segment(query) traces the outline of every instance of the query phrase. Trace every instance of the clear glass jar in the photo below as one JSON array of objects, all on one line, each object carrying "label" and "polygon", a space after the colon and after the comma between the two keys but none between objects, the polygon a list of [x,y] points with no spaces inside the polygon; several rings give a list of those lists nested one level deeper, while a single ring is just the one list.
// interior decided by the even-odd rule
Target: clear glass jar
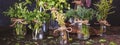
[{"label": "clear glass jar", "polygon": [[78,34],[78,39],[83,40],[85,40],[89,38],[90,37],[89,30],[89,25],[81,24],[83,25],[79,25],[79,28],[80,32]]}]

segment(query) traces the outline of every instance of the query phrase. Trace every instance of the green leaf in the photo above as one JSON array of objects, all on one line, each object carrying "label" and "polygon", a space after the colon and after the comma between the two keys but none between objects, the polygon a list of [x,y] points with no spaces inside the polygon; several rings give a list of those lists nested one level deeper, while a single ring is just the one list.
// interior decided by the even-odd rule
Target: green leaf
[{"label": "green leaf", "polygon": [[106,16],[110,14],[110,12],[109,11],[114,7],[111,5],[113,0],[99,0],[101,1],[97,3],[94,5],[98,7],[96,9],[98,12],[99,17],[98,15],[97,18],[98,20],[102,19],[106,19],[108,17]]},{"label": "green leaf", "polygon": [[111,45],[118,45],[114,42],[112,41],[108,44]]}]

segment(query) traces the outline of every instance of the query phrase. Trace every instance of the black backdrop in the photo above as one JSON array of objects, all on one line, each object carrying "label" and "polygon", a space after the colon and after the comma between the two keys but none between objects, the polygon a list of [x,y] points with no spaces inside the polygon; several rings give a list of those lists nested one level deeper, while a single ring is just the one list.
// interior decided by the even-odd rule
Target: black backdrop
[{"label": "black backdrop", "polygon": [[[14,4],[17,0],[0,0],[0,26],[6,26],[10,25],[10,22],[9,17],[4,16],[4,14],[2,12],[6,11],[10,6]],[[120,0],[113,0],[113,4],[112,4],[115,8],[111,10],[114,10],[116,12],[113,14],[109,15],[107,19],[112,26],[120,26]],[[92,3],[94,3],[98,0],[92,0]],[[95,6],[90,6],[93,8]],[[71,2],[71,0],[68,1]],[[73,7],[73,6],[74,5],[70,6]]]}]

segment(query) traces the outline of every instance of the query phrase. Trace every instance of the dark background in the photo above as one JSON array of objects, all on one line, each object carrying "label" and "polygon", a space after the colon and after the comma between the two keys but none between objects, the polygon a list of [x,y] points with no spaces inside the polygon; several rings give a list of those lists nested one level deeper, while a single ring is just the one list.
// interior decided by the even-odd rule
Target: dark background
[{"label": "dark background", "polygon": [[[16,0],[0,0],[0,27],[5,27],[9,25],[10,25],[10,21],[9,17],[4,16],[3,12],[5,11],[12,5],[16,2],[18,1]],[[116,8],[111,9],[115,11],[115,13],[110,15],[109,14],[107,19],[109,23],[113,26],[120,26],[120,0],[113,0],[113,4],[112,5]],[[94,3],[98,0],[92,0],[92,3]],[[94,7],[93,5],[92,7]],[[71,2],[71,1],[70,0],[70,2]]]}]

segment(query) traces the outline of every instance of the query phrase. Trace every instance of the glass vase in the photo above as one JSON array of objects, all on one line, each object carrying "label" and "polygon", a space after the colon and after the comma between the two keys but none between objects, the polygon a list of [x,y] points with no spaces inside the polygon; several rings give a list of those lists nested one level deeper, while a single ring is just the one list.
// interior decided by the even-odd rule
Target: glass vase
[{"label": "glass vase", "polygon": [[78,33],[78,39],[82,40],[86,40],[90,37],[89,30],[89,25],[81,24],[83,25],[79,25],[80,33]]}]

